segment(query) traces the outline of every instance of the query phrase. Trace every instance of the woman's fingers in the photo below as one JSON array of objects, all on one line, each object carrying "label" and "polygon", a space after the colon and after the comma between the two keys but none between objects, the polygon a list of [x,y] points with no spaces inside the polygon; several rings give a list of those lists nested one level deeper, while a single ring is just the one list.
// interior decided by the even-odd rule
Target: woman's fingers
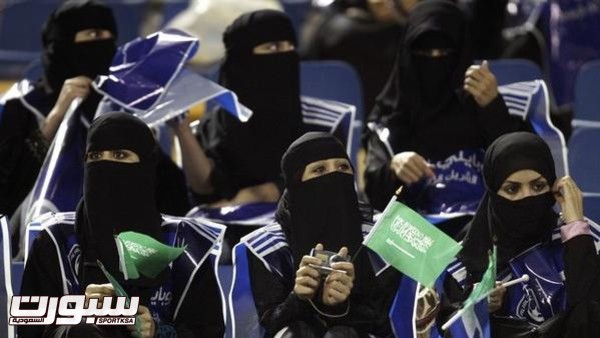
[{"label": "woman's fingers", "polygon": [[302,277],[297,277],[295,280],[296,284],[302,286],[307,287],[313,289],[317,288],[319,285],[319,281],[316,279],[310,276],[300,276]]},{"label": "woman's fingers", "polygon": [[555,196],[561,207],[563,219],[567,224],[576,221],[584,219],[583,208],[583,197],[581,192],[573,180],[568,176],[558,179],[554,189]]}]

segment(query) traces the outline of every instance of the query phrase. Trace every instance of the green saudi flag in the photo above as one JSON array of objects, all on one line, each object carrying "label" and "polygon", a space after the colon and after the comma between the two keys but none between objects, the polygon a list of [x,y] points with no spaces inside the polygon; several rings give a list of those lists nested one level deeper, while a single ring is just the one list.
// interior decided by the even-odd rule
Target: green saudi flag
[{"label": "green saudi flag", "polygon": [[495,288],[496,282],[496,270],[497,252],[495,244],[493,250],[489,255],[488,267],[483,276],[481,280],[475,287],[469,296],[465,301],[463,307],[467,307],[473,305],[478,302],[483,298],[487,297],[491,291]]},{"label": "green saudi flag", "polygon": [[125,280],[139,278],[140,274],[150,278],[156,277],[162,271],[174,260],[184,252],[185,248],[181,247],[174,247],[166,245],[149,236],[139,233],[130,231],[121,233],[115,237],[115,239],[119,255],[119,267],[124,276]]},{"label": "green saudi flag", "polygon": [[430,288],[434,286],[435,281],[463,247],[410,208],[399,202],[394,197],[387,206],[379,219],[365,240],[363,244],[373,250],[394,267],[411,278]]}]

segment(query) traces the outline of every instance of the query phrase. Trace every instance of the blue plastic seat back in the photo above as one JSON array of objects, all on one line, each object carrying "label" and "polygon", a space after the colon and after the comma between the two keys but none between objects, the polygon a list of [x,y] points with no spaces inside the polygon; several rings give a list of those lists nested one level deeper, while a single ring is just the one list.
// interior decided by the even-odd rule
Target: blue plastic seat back
[{"label": "blue plastic seat back", "polygon": [[600,128],[600,96],[597,89],[600,82],[600,60],[596,60],[587,63],[581,67],[575,82],[574,105],[574,118],[572,122],[574,128],[579,128],[591,127]]},{"label": "blue plastic seat back", "polygon": [[13,294],[11,272],[11,263],[10,234],[8,228],[8,218],[0,214],[0,257],[1,261],[0,276],[2,282],[0,285],[0,337],[15,338],[15,333],[14,326],[8,325],[8,320],[10,313],[10,307]]},{"label": "blue plastic seat back", "polygon": [[497,80],[498,85],[504,85],[517,82],[530,81],[543,79],[542,73],[539,67],[534,63],[528,60],[522,59],[500,59],[496,60],[490,61],[490,68]]},{"label": "blue plastic seat back", "polygon": [[575,130],[569,141],[569,162],[571,170],[571,175],[583,192],[589,192],[600,193],[600,154],[597,149],[600,144],[600,129],[594,128],[584,128]]},{"label": "blue plastic seat back", "polygon": [[356,110],[352,123],[351,148],[351,159],[356,164],[356,154],[360,146],[360,138],[364,113],[362,94],[362,87],[360,79],[357,73],[351,65],[340,61],[310,61],[301,63],[301,94],[308,96],[341,102],[355,106]]},{"label": "blue plastic seat back", "polygon": [[584,194],[584,201],[583,199],[584,207],[584,212],[587,217],[594,221],[600,220],[600,193],[590,194],[591,193]]}]

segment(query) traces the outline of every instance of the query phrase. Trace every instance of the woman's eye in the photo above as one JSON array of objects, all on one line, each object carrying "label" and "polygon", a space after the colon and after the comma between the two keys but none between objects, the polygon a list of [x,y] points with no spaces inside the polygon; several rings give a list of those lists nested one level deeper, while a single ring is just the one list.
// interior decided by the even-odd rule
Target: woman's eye
[{"label": "woman's eye", "polygon": [[97,160],[101,158],[101,154],[98,152],[89,152],[87,156],[88,160]]},{"label": "woman's eye", "polygon": [[325,167],[323,166],[319,166],[315,168],[311,171],[314,173],[320,174],[324,172],[325,171]]},{"label": "woman's eye", "polygon": [[545,182],[538,182],[534,184],[532,188],[533,188],[534,191],[538,192],[543,190],[547,187],[547,183]]},{"label": "woman's eye", "polygon": [[125,152],[119,151],[115,151],[114,153],[113,151],[113,157],[116,159],[120,159],[118,160],[124,159],[128,156],[127,155]]},{"label": "woman's eye", "polygon": [[516,194],[519,190],[519,188],[517,185],[512,184],[505,186],[503,189],[507,194],[512,195]]},{"label": "woman's eye", "polygon": [[350,170],[350,166],[348,164],[344,163],[344,164],[339,165],[338,169],[342,171],[348,171]]}]

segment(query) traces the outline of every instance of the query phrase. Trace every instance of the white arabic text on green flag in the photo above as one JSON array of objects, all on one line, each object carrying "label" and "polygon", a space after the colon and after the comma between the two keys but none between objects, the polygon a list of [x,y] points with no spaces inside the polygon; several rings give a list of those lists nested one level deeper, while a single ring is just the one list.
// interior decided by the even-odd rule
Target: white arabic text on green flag
[{"label": "white arabic text on green flag", "polygon": [[115,239],[119,255],[119,267],[124,276],[125,280],[139,278],[140,274],[150,278],[154,278],[170,264],[174,260],[184,252],[185,248],[181,247],[173,247],[162,243],[147,235],[131,231],[118,234]]},{"label": "white arabic text on green flag", "polygon": [[435,281],[463,247],[410,208],[399,202],[393,197],[385,209],[382,215],[364,241],[363,244],[377,253],[387,262],[397,269],[411,278],[432,289]]}]

